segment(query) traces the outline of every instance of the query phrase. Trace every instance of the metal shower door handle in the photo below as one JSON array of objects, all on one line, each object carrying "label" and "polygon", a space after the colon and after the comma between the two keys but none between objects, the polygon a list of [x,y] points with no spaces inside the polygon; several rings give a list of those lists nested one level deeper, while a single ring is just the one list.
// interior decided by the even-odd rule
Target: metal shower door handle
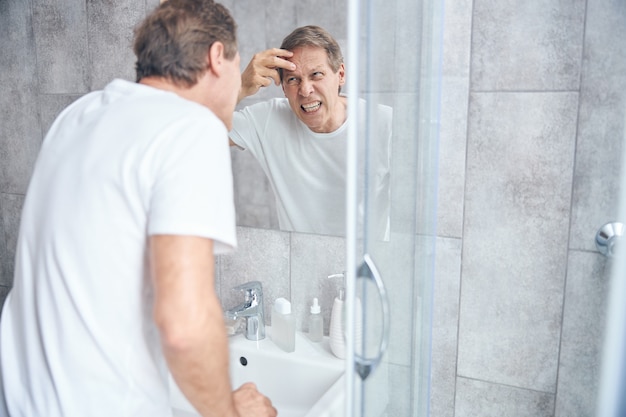
[{"label": "metal shower door handle", "polygon": [[362,278],[368,279],[374,282],[377,287],[381,301],[383,317],[383,323],[382,336],[377,355],[372,358],[367,358],[355,353],[355,369],[363,381],[364,381],[380,363],[387,349],[389,341],[390,324],[389,309],[389,302],[386,290],[381,276],[369,254],[363,256],[364,261],[357,271],[357,279]]}]

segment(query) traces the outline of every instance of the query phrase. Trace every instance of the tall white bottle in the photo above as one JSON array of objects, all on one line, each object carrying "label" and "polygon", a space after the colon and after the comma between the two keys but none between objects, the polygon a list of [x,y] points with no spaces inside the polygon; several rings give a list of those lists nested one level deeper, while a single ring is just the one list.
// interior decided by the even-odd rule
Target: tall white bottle
[{"label": "tall white bottle", "polygon": [[329,333],[329,343],[331,351],[335,356],[341,359],[345,359],[345,354],[346,344],[344,328],[344,302],[345,292],[342,287],[334,301],[331,314]]},{"label": "tall white bottle", "polygon": [[272,339],[276,345],[286,352],[295,352],[295,346],[296,320],[291,310],[291,303],[283,297],[276,299],[272,311],[272,328],[271,333]]},{"label": "tall white bottle", "polygon": [[[331,316],[329,334],[329,343],[331,351],[337,358],[344,359],[346,355],[346,340],[345,313],[345,290],[341,288],[338,295],[334,300]],[[360,299],[356,296],[354,310],[355,321],[354,332],[354,349],[357,354],[362,354],[362,308]]]}]

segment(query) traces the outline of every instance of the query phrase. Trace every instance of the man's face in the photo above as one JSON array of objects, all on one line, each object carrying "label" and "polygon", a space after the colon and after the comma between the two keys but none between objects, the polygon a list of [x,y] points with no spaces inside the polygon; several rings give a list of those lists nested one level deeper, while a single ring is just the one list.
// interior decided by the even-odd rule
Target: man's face
[{"label": "man's face", "polygon": [[345,83],[345,69],[343,63],[335,74],[329,64],[327,55],[325,50],[318,47],[306,46],[293,49],[293,56],[288,59],[296,65],[296,69],[292,71],[285,70],[283,74],[282,88],[292,110],[300,120],[304,123],[313,131],[319,133],[329,133],[339,128],[345,120],[345,101],[339,97],[339,87]]}]

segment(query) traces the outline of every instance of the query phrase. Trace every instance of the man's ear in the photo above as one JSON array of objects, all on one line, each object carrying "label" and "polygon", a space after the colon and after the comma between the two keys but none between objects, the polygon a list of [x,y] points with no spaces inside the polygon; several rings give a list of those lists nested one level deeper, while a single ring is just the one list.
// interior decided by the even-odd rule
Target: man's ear
[{"label": "man's ear", "polygon": [[345,66],[342,62],[338,71],[339,81],[339,85],[342,86],[344,85],[346,81],[345,78]]},{"label": "man's ear", "polygon": [[225,57],[225,49],[223,43],[216,41],[210,47],[207,59],[209,60],[208,65],[209,71],[214,72],[218,77],[221,73]]}]

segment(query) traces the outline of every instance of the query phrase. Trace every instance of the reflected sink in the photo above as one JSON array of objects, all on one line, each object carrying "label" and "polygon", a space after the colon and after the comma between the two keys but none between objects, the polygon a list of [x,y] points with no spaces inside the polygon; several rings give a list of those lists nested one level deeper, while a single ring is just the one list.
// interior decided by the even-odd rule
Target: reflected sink
[{"label": "reflected sink", "polygon": [[[241,334],[229,337],[231,382],[234,389],[246,382],[254,382],[261,393],[270,398],[280,417],[320,417],[341,416],[343,409],[344,361],[336,358],[330,351],[327,337],[320,343],[312,343],[306,335],[298,332],[296,336],[296,351],[290,353],[284,352],[271,341],[271,327],[266,326],[266,339],[259,341],[249,341]],[[175,417],[195,417],[199,415],[184,397],[170,376],[170,396]]]}]

